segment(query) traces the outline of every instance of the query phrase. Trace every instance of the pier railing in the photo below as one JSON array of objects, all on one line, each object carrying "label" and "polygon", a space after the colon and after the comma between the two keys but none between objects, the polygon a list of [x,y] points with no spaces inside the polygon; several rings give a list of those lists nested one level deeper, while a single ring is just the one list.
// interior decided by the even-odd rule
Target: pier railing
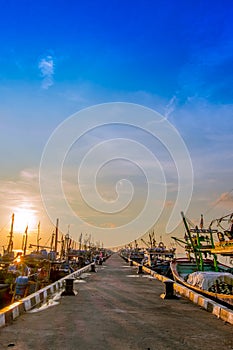
[{"label": "pier railing", "polygon": [[20,300],[0,310],[0,327],[4,326],[9,323],[10,323],[16,318],[20,315],[42,304],[55,294],[65,289],[66,279],[77,278],[87,271],[93,271],[93,263],[92,263],[62,278],[55,282]]}]

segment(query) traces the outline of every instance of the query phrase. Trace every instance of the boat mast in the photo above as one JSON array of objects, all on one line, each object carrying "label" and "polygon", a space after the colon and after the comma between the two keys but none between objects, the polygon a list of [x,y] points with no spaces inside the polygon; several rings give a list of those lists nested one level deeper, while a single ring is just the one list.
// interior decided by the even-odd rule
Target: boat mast
[{"label": "boat mast", "polygon": [[12,253],[13,249],[13,235],[14,219],[14,212],[12,215],[11,226],[9,239],[8,246],[6,252],[8,253]]},{"label": "boat mast", "polygon": [[40,238],[41,240],[40,235],[40,221],[38,224],[37,239],[37,250],[36,248],[37,254],[39,252],[39,248],[40,248],[39,244]]},{"label": "boat mast", "polygon": [[79,250],[81,250],[82,246],[82,234],[81,232],[79,239]]},{"label": "boat mast", "polygon": [[196,253],[198,252],[199,263],[200,265],[200,270],[203,271],[204,267],[203,258],[201,249],[201,245],[199,231],[198,227],[196,226],[194,230],[194,231],[196,234]]},{"label": "boat mast", "polygon": [[26,254],[27,247],[28,233],[28,225],[25,230],[25,237],[24,242],[23,253],[25,257]]},{"label": "boat mast", "polygon": [[54,243],[54,239],[55,233],[53,232],[52,234],[50,246],[50,250],[53,251]]},{"label": "boat mast", "polygon": [[[219,271],[217,258],[216,254],[212,253],[213,255],[214,267],[216,272],[218,272]],[[213,248],[215,247],[214,242],[212,230],[209,226],[210,238],[210,239],[212,247]]]},{"label": "boat mast", "polygon": [[58,230],[59,220],[57,217],[56,223],[55,238],[55,248],[54,249],[57,256],[57,252],[58,238]]},{"label": "boat mast", "polygon": [[183,218],[184,225],[190,241],[193,251],[193,254],[194,252],[197,268],[197,270],[200,271],[199,259],[196,251],[196,248],[193,242],[189,228],[187,224],[186,219],[183,212],[181,212],[182,220]]}]

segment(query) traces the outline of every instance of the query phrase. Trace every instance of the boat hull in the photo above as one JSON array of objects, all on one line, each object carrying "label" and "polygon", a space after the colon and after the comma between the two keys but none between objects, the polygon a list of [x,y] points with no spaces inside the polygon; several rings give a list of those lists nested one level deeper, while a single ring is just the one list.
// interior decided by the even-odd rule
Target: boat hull
[{"label": "boat hull", "polygon": [[[219,264],[219,270],[225,273],[232,276],[229,280],[231,290],[231,294],[226,294],[217,292],[213,292],[199,287],[188,282],[189,275],[197,271],[196,265],[194,261],[191,261],[185,258],[177,258],[171,262],[170,266],[173,277],[175,281],[198,293],[216,301],[219,301],[233,308],[233,275],[226,273],[229,271],[229,267],[223,264]],[[209,272],[214,276],[214,268],[213,261],[207,258],[204,262],[204,271]],[[216,280],[220,277],[216,271],[216,273]]]},{"label": "boat hull", "polygon": [[0,286],[0,309],[10,304],[11,302],[10,286],[9,284],[1,283]]}]

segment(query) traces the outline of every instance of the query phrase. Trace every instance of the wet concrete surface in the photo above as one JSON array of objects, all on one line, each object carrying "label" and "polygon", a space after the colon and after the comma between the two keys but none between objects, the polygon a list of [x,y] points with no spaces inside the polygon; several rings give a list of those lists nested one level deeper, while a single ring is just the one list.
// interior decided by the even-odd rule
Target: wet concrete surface
[{"label": "wet concrete surface", "polygon": [[161,282],[151,278],[147,275],[138,275],[136,267],[131,267],[116,254],[106,261],[103,266],[98,266],[97,272],[89,274],[83,283],[74,283],[78,290],[77,296],[63,296],[57,305],[36,313],[27,313],[19,317],[10,325],[0,329],[0,349],[31,350],[74,350],[78,349],[87,350],[169,350],[197,350],[206,349],[210,350],[233,349],[233,327],[184,298],[174,299],[163,299],[159,296],[164,292],[164,287]]}]

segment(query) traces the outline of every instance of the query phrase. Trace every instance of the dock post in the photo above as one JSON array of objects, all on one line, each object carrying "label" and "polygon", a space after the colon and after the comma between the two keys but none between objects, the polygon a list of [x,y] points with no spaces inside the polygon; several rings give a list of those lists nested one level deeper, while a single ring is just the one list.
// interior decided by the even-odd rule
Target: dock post
[{"label": "dock post", "polygon": [[142,270],[143,266],[144,265],[138,265],[138,269],[137,273],[139,274],[143,274],[143,268]]},{"label": "dock post", "polygon": [[168,279],[164,281],[163,280],[165,288],[165,292],[160,295],[161,298],[164,299],[178,299],[178,298],[174,293],[174,287],[173,289],[174,281],[172,280]]},{"label": "dock post", "polygon": [[96,272],[95,265],[95,263],[93,263],[91,264],[91,268],[90,272]]},{"label": "dock post", "polygon": [[68,279],[68,278],[64,281],[66,281],[65,289],[62,293],[61,296],[68,296],[66,295],[74,296],[75,294],[73,289],[73,285],[74,279],[72,278]]}]

